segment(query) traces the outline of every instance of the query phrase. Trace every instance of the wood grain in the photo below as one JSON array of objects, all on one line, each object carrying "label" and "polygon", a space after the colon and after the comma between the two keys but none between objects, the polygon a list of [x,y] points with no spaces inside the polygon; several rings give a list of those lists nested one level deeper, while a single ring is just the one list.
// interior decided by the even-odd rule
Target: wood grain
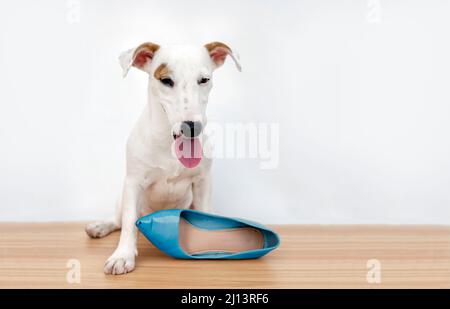
[{"label": "wood grain", "polygon": [[[104,261],[113,252],[119,236],[118,231],[103,239],[89,239],[84,232],[84,223],[0,223],[0,288],[141,288],[450,288],[450,226],[357,226],[285,225],[272,227],[281,235],[282,244],[278,250],[260,260],[234,261],[205,261],[175,260],[159,252],[140,234],[137,267],[131,274],[119,276],[104,275],[102,270]],[[71,284],[66,281],[67,261],[75,258],[81,262],[81,284]],[[367,261],[371,259],[377,259],[381,265],[381,283],[368,283],[366,277],[368,271]]]}]

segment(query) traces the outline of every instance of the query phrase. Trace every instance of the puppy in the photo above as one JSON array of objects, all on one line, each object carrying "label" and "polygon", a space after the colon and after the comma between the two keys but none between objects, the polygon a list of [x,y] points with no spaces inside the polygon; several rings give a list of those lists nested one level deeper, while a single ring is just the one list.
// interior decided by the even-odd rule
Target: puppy
[{"label": "puppy", "polygon": [[225,43],[214,42],[201,46],[162,46],[147,42],[123,53],[119,58],[124,78],[132,66],[149,74],[148,91],[148,103],[129,136],[126,149],[126,176],[124,181],[122,195],[117,206],[114,220],[91,223],[86,228],[87,234],[93,238],[101,238],[116,230],[121,229],[119,244],[114,252],[105,263],[104,270],[106,274],[124,274],[132,271],[135,267],[135,258],[137,254],[137,230],[135,223],[138,217],[161,209],[176,208],[190,208],[209,212],[211,192],[210,158],[202,157],[202,142],[206,137],[202,134],[206,121],[205,112],[212,83],[212,73],[223,64],[228,56],[233,60],[240,72],[240,65],[232,51]]}]

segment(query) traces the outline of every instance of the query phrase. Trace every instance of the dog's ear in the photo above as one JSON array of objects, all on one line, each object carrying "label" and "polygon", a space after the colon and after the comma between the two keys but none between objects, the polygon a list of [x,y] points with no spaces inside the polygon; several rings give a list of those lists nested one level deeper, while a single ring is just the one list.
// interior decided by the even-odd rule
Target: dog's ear
[{"label": "dog's ear", "polygon": [[230,56],[234,62],[238,70],[241,71],[241,66],[238,60],[238,59],[237,55],[233,53],[230,47],[229,47],[225,44],[221,42],[212,42],[204,45],[208,52],[214,64],[215,68],[217,68],[223,65],[227,56]]},{"label": "dog's ear", "polygon": [[147,42],[142,44],[135,48],[126,51],[122,53],[119,57],[119,61],[123,71],[123,77],[125,77],[132,66],[147,72],[148,65],[153,58],[155,53],[160,47],[158,44]]}]

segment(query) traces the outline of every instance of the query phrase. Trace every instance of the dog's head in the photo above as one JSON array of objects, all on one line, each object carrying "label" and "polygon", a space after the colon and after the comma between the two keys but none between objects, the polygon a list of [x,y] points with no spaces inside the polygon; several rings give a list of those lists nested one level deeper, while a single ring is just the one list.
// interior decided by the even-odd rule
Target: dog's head
[{"label": "dog's head", "polygon": [[209,93],[212,87],[212,74],[214,70],[222,65],[228,56],[232,58],[239,71],[241,67],[231,49],[226,44],[219,42],[214,42],[199,46],[176,45],[167,47],[148,42],[140,45],[121,54],[120,59],[124,77],[132,66],[149,73],[149,93],[151,100],[158,101],[167,116],[174,138],[182,135],[187,138],[193,138],[198,136],[206,123],[205,112],[208,100]]}]

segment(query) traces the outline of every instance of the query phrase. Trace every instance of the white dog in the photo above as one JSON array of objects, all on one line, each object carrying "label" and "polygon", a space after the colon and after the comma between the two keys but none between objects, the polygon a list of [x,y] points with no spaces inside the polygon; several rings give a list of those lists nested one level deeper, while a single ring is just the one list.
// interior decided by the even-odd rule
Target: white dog
[{"label": "white dog", "polygon": [[[148,103],[128,139],[126,153],[127,167],[122,196],[119,201],[114,220],[92,223],[86,227],[87,234],[93,238],[103,237],[116,230],[121,229],[120,241],[117,248],[105,263],[104,272],[108,274],[122,274],[132,271],[135,267],[135,258],[137,254],[137,230],[135,223],[138,217],[160,209],[177,208],[192,208],[203,211],[208,211],[210,207],[211,185],[210,173],[211,159],[202,156],[201,141],[204,137],[201,130],[206,124],[205,110],[212,85],[212,72],[223,64],[227,56],[231,57],[240,71],[240,66],[235,56],[227,45],[219,42],[214,42],[201,46],[160,46],[153,43],[146,43],[125,52],[119,57],[124,77],[132,66],[149,73],[148,92]],[[188,154],[180,149],[188,150]]]}]

